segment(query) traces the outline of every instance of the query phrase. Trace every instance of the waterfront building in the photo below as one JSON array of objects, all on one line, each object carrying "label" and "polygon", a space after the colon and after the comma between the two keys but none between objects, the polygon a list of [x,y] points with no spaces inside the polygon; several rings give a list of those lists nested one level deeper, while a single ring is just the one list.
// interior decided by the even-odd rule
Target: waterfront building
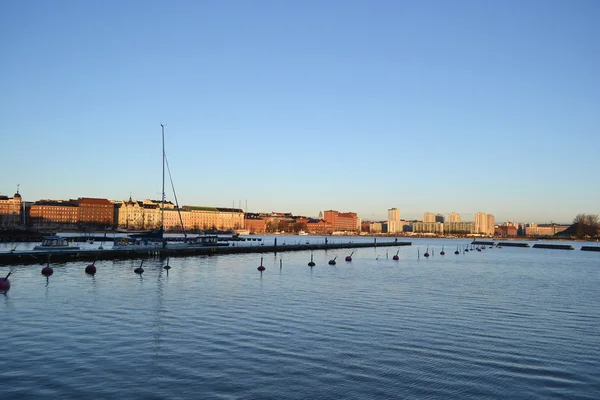
[{"label": "waterfront building", "polygon": [[322,219],[310,219],[307,225],[307,232],[311,234],[321,235],[325,235],[333,233],[333,229],[331,224]]},{"label": "waterfront building", "polygon": [[[215,229],[222,230],[235,230],[244,229],[244,224],[245,214],[242,209],[234,208],[206,207],[192,206],[184,206],[181,210],[181,215],[186,230],[198,229],[203,230]],[[168,228],[165,225],[165,229],[172,229],[177,230],[177,226],[181,227],[181,222],[170,217]],[[176,208],[173,212],[177,213]]]},{"label": "waterfront building", "polygon": [[[143,201],[132,200],[130,196],[129,200],[116,204],[116,214],[117,226],[120,228],[133,230],[146,229],[160,229],[162,216],[161,209],[161,201],[157,200],[151,200],[147,199]],[[176,209],[172,202],[165,202],[164,205],[165,210],[169,210]]]},{"label": "waterfront building", "polygon": [[13,228],[22,224],[22,211],[23,205],[21,196],[18,190],[11,199],[7,196],[0,196],[0,228]]},{"label": "waterfront building", "polygon": [[488,214],[481,212],[475,213],[475,233],[479,233],[485,235],[493,235],[495,230],[494,221],[494,215]]},{"label": "waterfront building", "polygon": [[30,224],[35,227],[56,227],[60,226],[65,227],[76,227],[79,219],[79,210],[76,201],[72,200],[40,200],[32,203],[30,210]]},{"label": "waterfront building", "polygon": [[432,222],[436,222],[435,216],[433,213],[427,212],[424,214],[423,222],[428,222],[426,223]]},{"label": "waterfront building", "polygon": [[115,204],[117,216],[117,226],[126,229],[144,229],[144,209],[143,202],[139,201],[133,201],[130,196],[130,200]]},{"label": "waterfront building", "polygon": [[370,221],[362,221],[361,224],[361,232],[370,232],[370,226],[372,222]]},{"label": "waterfront building", "polygon": [[265,220],[266,224],[266,232],[279,232],[282,230],[281,228],[294,221],[294,219],[291,213],[270,212],[272,213],[262,213],[258,214],[261,218]]},{"label": "waterfront building", "polygon": [[98,198],[87,198],[79,198],[76,202],[78,209],[78,223],[85,225],[94,225],[107,227],[109,226],[113,226],[115,222],[115,207],[113,203],[106,199]]},{"label": "waterfront building", "polygon": [[349,212],[345,213],[341,213],[335,210],[328,210],[324,212],[324,220],[332,225],[334,232],[357,232],[357,224],[358,218],[356,213]]},{"label": "waterfront building", "polygon": [[460,214],[459,214],[455,212],[451,212],[448,216],[448,222],[451,223],[461,222],[461,219]]},{"label": "waterfront building", "polygon": [[435,222],[439,222],[443,224],[445,222],[445,218],[441,213],[440,215],[439,213],[435,215]]},{"label": "waterfront building", "polygon": [[266,223],[264,219],[254,217],[250,218],[251,217],[246,217],[244,221],[244,225],[247,230],[252,234],[266,233]]},{"label": "waterfront building", "polygon": [[444,234],[444,224],[435,221],[433,222],[417,222],[413,223],[413,233],[429,233],[440,234],[440,235]]},{"label": "waterfront building", "polygon": [[525,227],[525,236],[552,236],[565,230],[570,227],[567,225],[558,225],[554,224],[548,225],[539,225],[535,223],[531,223],[529,226]]},{"label": "waterfront building", "polygon": [[475,222],[448,222],[444,224],[445,233],[450,234],[471,234],[475,233]]},{"label": "waterfront building", "polygon": [[118,227],[128,229],[160,229],[161,225],[168,231],[182,231],[182,224],[185,231],[214,229],[223,230],[235,230],[244,228],[244,212],[240,209],[192,206],[184,206],[179,209],[170,201],[164,202],[164,214],[162,208],[163,202],[156,200],[133,201],[130,197],[128,201],[121,202],[117,208]]},{"label": "waterfront building", "polygon": [[143,201],[143,225],[144,229],[160,229],[162,222],[161,204],[149,200]]},{"label": "waterfront building", "polygon": [[516,237],[518,234],[518,230],[516,226],[512,225],[500,225],[502,226],[497,226],[495,229],[495,236],[506,237]]},{"label": "waterfront building", "polygon": [[371,233],[377,234],[378,233],[382,233],[382,224],[379,222],[373,222],[370,224],[369,231]]},{"label": "waterfront building", "polygon": [[34,202],[30,208],[30,224],[35,227],[69,227],[73,228],[83,226],[99,226],[106,227],[113,226],[115,222],[115,207],[113,203],[106,199],[94,198],[80,198],[76,200],[42,200]]},{"label": "waterfront building", "polygon": [[400,224],[400,211],[396,208],[390,208],[392,209],[388,209],[388,232],[391,233],[397,233],[402,231],[402,228]]}]

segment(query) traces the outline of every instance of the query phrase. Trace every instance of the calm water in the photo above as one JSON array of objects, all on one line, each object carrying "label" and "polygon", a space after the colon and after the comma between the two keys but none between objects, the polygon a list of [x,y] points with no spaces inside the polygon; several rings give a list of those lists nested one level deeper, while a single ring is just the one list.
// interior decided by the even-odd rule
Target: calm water
[{"label": "calm water", "polygon": [[[358,249],[351,263],[343,261],[348,251],[314,251],[315,268],[307,267],[311,252],[263,254],[266,271],[260,276],[260,254],[207,257],[170,258],[171,270],[167,276],[162,261],[153,258],[144,263],[145,273],[141,277],[133,273],[138,261],[98,261],[98,273],[94,277],[84,274],[85,262],[54,265],[55,274],[47,280],[40,273],[41,265],[13,267],[12,289],[0,298],[2,327],[0,367],[0,399],[39,398],[149,399],[176,398],[211,399],[311,399],[462,398],[485,399],[531,398],[600,399],[600,253],[580,252],[580,243],[571,251],[503,247],[455,255],[456,246],[469,241],[412,239],[413,246],[399,248],[400,261],[391,260],[397,248]],[[336,267],[327,265],[327,261],[338,255]],[[427,245],[434,257],[422,257]],[[312,238],[279,238],[291,242]],[[2,277],[11,269],[0,266]],[[443,243],[447,255],[438,255]]]}]

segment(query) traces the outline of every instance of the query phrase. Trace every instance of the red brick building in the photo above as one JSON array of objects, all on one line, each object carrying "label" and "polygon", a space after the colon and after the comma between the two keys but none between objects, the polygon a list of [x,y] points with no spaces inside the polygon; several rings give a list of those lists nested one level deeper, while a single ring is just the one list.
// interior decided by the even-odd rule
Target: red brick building
[{"label": "red brick building", "polygon": [[67,201],[41,200],[32,204],[30,210],[30,224],[34,226],[61,225],[77,225],[79,218],[79,210],[75,201],[71,200]]},{"label": "red brick building", "polygon": [[111,226],[115,223],[115,208],[112,202],[106,199],[96,198],[80,198],[77,200],[78,210],[78,222],[81,224],[91,224]]},{"label": "red brick building", "polygon": [[324,220],[331,224],[334,232],[356,232],[359,230],[358,223],[358,218],[356,213],[341,213],[337,211],[333,210],[328,210],[324,212]]},{"label": "red brick building", "polygon": [[266,231],[266,221],[263,219],[255,218],[257,219],[245,219],[244,222],[245,229],[247,229],[252,233],[265,233]]},{"label": "red brick building", "polygon": [[507,237],[511,237],[515,236],[516,237],[518,233],[518,230],[516,226],[506,226],[502,225],[504,226],[497,226],[495,229],[495,236]]},{"label": "red brick building", "polygon": [[86,225],[92,225],[111,226],[115,224],[114,219],[115,213],[113,203],[106,199],[90,198],[80,198],[77,200],[40,200],[31,205],[30,212],[30,224],[34,226],[65,225],[69,225],[74,226],[83,224]]},{"label": "red brick building", "polygon": [[307,232],[311,234],[322,235],[327,235],[332,233],[333,229],[332,224],[321,219],[310,219],[306,224]]}]

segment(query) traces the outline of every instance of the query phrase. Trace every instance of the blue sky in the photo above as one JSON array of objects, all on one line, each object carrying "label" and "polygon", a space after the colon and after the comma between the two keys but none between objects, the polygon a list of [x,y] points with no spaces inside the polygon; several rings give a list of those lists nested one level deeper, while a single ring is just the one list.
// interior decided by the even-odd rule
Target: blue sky
[{"label": "blue sky", "polygon": [[326,209],[357,212],[363,219],[386,219],[387,208],[399,207],[402,218],[422,218],[423,212],[460,212],[467,221],[478,211],[494,214],[497,221],[569,222],[578,213],[600,213],[599,157],[600,131],[600,2],[594,1],[170,1],[0,1],[0,115],[1,159],[0,192],[11,195],[19,183],[25,200],[103,197],[114,199],[161,197],[161,154],[160,123],[166,124],[166,150],[180,204],[230,207],[248,204],[248,211],[278,211],[313,216]]}]

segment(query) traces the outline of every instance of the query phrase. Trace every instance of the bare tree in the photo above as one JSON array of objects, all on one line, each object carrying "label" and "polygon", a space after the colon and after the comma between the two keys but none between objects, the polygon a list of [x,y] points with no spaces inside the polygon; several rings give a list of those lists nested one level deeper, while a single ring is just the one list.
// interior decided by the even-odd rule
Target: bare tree
[{"label": "bare tree", "polygon": [[587,237],[585,236],[593,237],[598,235],[598,229],[600,226],[599,218],[598,215],[586,214],[577,214],[573,221],[574,224],[576,225],[577,237],[582,238]]}]

